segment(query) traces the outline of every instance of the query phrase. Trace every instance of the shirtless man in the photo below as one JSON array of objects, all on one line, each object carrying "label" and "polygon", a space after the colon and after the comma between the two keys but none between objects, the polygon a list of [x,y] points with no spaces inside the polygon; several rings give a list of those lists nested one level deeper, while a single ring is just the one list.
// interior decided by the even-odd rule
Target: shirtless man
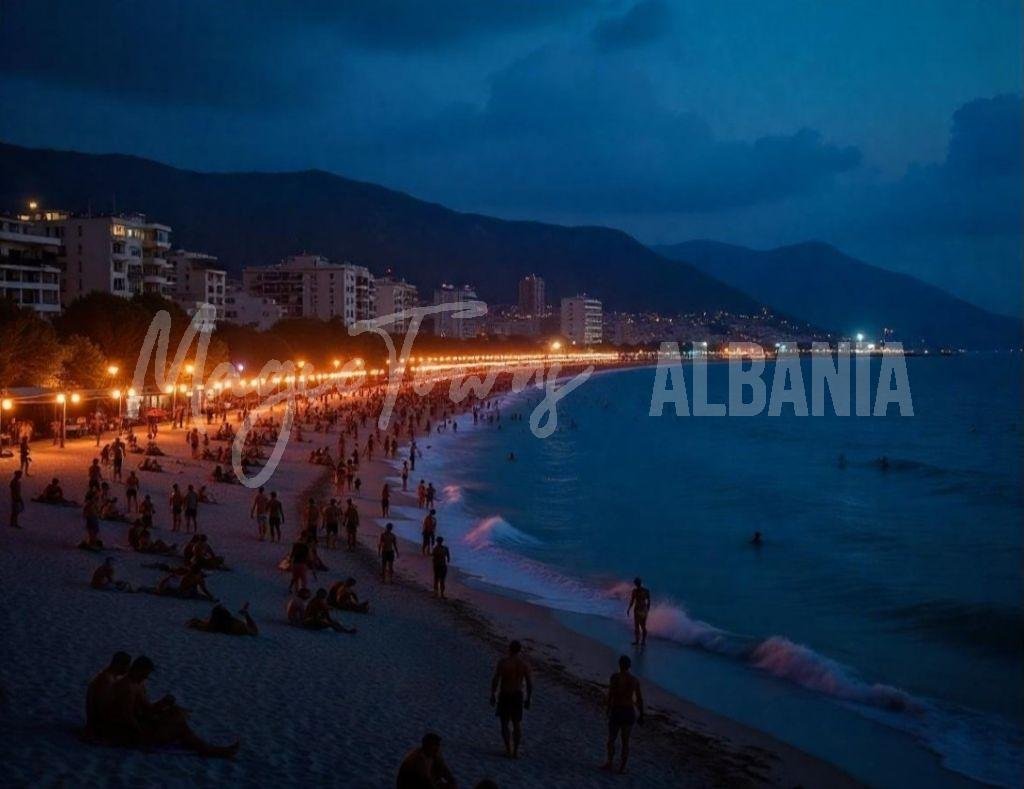
[{"label": "shirtless man", "polygon": [[145,684],[154,667],[153,662],[145,656],[139,656],[132,664],[128,672],[112,684],[105,703],[101,705],[101,713],[108,722],[109,740],[114,744],[147,748],[155,746],[179,745],[208,757],[232,758],[240,747],[238,742],[226,747],[211,746],[196,735],[187,725],[187,712],[178,706],[170,695],[154,703],[148,701]]},{"label": "shirtless man", "polygon": [[422,555],[429,555],[433,549],[437,527],[436,510],[431,509],[425,517],[422,524]]},{"label": "shirtless man", "polygon": [[356,628],[348,628],[337,622],[331,617],[327,599],[327,590],[320,588],[313,599],[306,605],[303,621],[303,627],[310,629],[322,629],[329,628],[335,631],[352,634],[356,633]]},{"label": "shirtless man", "polygon": [[612,770],[617,738],[621,738],[622,748],[618,772],[625,773],[629,754],[630,734],[634,723],[643,724],[644,718],[644,705],[640,685],[636,677],[630,673],[631,661],[628,656],[621,656],[618,662],[620,670],[610,676],[607,702],[608,726],[607,760],[601,769]]},{"label": "shirtless man", "polygon": [[87,688],[86,699],[86,736],[90,739],[103,740],[106,726],[101,710],[107,705],[109,693],[113,684],[127,673],[132,662],[130,655],[124,652],[117,652],[113,656],[109,664],[91,680]]},{"label": "shirtless man", "polygon": [[354,578],[349,577],[344,581],[339,581],[332,585],[328,595],[329,604],[341,610],[359,613],[368,613],[369,601],[360,601],[355,589],[356,582]]},{"label": "shirtless man", "polygon": [[278,499],[276,491],[272,491],[267,506],[267,510],[269,530],[271,541],[276,542],[280,542],[281,538],[281,527],[284,521],[284,512],[282,502]]},{"label": "shirtless man", "polygon": [[323,507],[322,517],[325,535],[325,544],[327,548],[332,549],[337,547],[337,542],[342,516],[341,508],[337,504],[337,500],[332,498],[327,506]]},{"label": "shirtless man", "polygon": [[21,528],[18,522],[18,517],[24,509],[24,503],[22,495],[22,471],[18,470],[13,473],[12,479],[9,484],[10,494],[10,502],[9,525],[12,528]]},{"label": "shirtless man", "polygon": [[193,618],[186,623],[187,627],[207,632],[221,633],[231,635],[245,635],[258,636],[258,627],[249,613],[249,604],[245,603],[239,611],[243,619],[235,618],[223,605],[218,604],[212,610],[210,616],[206,619]]},{"label": "shirtless man", "polygon": [[[502,736],[507,756],[511,758],[517,758],[521,737],[521,723],[524,709],[529,709],[533,690],[531,673],[528,665],[520,655],[521,645],[519,641],[514,640],[509,643],[507,656],[498,661],[491,683],[490,704],[496,707],[496,714],[500,720]],[[509,728],[510,721],[512,725],[511,738]],[[525,683],[525,698],[522,690]]]},{"label": "shirtless man", "polygon": [[381,577],[382,583],[393,583],[394,567],[394,562],[398,555],[398,550],[397,539],[393,531],[394,527],[392,523],[388,523],[380,536],[378,546],[378,552],[381,559]]},{"label": "shirtless man", "polygon": [[261,486],[253,500],[249,516],[257,521],[259,540],[264,541],[266,536],[268,519],[269,500],[265,493],[265,489]]},{"label": "shirtless man", "polygon": [[634,588],[631,593],[629,604],[627,608],[627,617],[632,610],[634,621],[634,638],[633,645],[645,646],[647,635],[647,620],[651,605],[651,598],[649,590],[642,585],[642,579],[638,577],[634,579]]},{"label": "shirtless man", "polygon": [[431,732],[424,735],[421,742],[421,746],[410,751],[403,760],[399,769],[396,785],[397,789],[456,789],[457,784],[453,775],[443,760],[441,753],[441,737]]},{"label": "shirtless man", "polygon": [[433,578],[433,592],[435,597],[439,597],[445,600],[445,594],[446,578],[451,557],[449,549],[444,544],[444,537],[438,537],[432,552]]},{"label": "shirtless man", "polygon": [[197,520],[197,516],[199,500],[199,495],[192,484],[189,484],[184,497],[184,521],[186,533],[191,525],[191,532],[198,532]]},{"label": "shirtless man", "polygon": [[169,498],[169,504],[171,509],[172,519],[172,531],[179,531],[181,527],[184,504],[184,498],[177,483],[172,484],[172,491]]}]

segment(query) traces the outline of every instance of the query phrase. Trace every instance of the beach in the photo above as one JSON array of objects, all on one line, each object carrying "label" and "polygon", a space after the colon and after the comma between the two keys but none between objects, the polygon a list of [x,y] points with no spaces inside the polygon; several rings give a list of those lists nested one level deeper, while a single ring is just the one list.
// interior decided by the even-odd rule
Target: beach
[{"label": "beach", "polygon": [[[232,611],[248,601],[260,631],[258,638],[238,638],[186,629],[185,620],[209,614],[210,603],[89,589],[89,576],[105,556],[114,556],[118,578],[136,585],[156,583],[161,573],[140,566],[155,559],[128,550],[125,524],[103,522],[100,535],[107,549],[98,554],[74,548],[83,535],[80,510],[29,503],[19,531],[4,527],[0,561],[3,636],[0,657],[0,754],[11,785],[73,783],[77,785],[229,781],[237,784],[323,782],[372,787],[393,786],[399,762],[427,730],[439,732],[446,761],[464,787],[490,776],[501,786],[561,786],[852,785],[844,773],[756,731],[707,712],[644,682],[649,715],[645,726],[635,728],[628,775],[601,773],[606,729],[602,691],[615,667],[616,652],[562,627],[546,608],[465,585],[454,572],[445,602],[429,594],[430,565],[415,546],[403,542],[395,584],[382,587],[377,578],[376,542],[380,527],[379,493],[384,480],[397,474],[393,462],[362,463],[360,550],[320,550],[329,570],[310,583],[315,588],[352,575],[361,597],[372,603],[369,616],[340,612],[341,622],[359,629],[355,635],[308,631],[287,625],[288,575],[276,568],[298,530],[301,502],[311,495],[322,502],[331,488],[326,469],[306,461],[312,448],[334,445],[337,434],[305,430],[306,442],[291,441],[269,485],[287,504],[282,544],[260,542],[248,513],[253,491],[243,486],[208,482],[213,463],[190,459],[184,431],[163,428],[157,436],[164,473],[139,472],[142,494],[150,493],[158,506],[153,536],[174,543],[166,502],[171,483],[207,484],[219,503],[200,505],[199,527],[232,570],[209,575],[209,589]],[[158,666],[149,683],[151,699],[170,692],[189,711],[192,728],[216,744],[241,739],[241,749],[233,761],[206,760],[181,752],[145,752],[85,744],[79,739],[86,682],[120,649],[150,656]],[[510,638],[519,638],[535,674],[535,701],[526,716],[521,757],[513,762],[503,755],[497,720],[487,701],[490,677]],[[36,441],[31,472],[23,488],[28,501],[54,476],[59,477],[69,498],[81,499],[87,465],[99,453],[92,440],[81,439],[61,449]],[[415,498],[392,486],[393,521],[416,505]],[[17,462],[8,458],[2,467],[6,481]],[[127,455],[125,476],[141,456]],[[6,524],[8,502],[5,495],[0,515]]]}]

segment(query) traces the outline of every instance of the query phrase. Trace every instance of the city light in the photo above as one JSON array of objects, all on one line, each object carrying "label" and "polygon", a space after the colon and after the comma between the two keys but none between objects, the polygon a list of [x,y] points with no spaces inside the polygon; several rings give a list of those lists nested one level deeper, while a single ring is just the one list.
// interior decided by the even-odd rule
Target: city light
[{"label": "city light", "polygon": [[70,398],[72,403],[75,404],[79,403],[81,399],[80,395],[77,393],[72,393],[71,398]]},{"label": "city light", "polygon": [[549,348],[553,351],[557,351],[561,349],[562,343],[557,340],[553,340]]},{"label": "city light", "polygon": [[121,391],[119,389],[115,389],[111,391],[111,397],[114,399],[120,399],[122,395]]},{"label": "city light", "polygon": [[13,401],[8,398],[4,398],[0,403],[0,409],[5,410],[13,410]]},{"label": "city light", "polygon": [[111,365],[107,367],[107,373],[112,376],[116,375],[119,371],[119,367],[116,365]]},{"label": "city light", "polygon": [[56,397],[56,402],[59,404],[65,404],[67,399],[65,394],[59,392]]}]

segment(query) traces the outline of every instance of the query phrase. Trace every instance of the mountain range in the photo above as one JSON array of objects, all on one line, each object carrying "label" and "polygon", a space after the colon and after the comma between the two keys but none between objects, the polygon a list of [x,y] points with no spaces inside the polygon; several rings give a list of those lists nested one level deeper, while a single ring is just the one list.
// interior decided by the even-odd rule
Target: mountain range
[{"label": "mountain range", "polygon": [[851,257],[823,242],[809,242],[762,251],[713,241],[700,240],[653,248],[662,256],[695,266],[705,273],[739,289],[773,309],[818,326],[824,326],[848,337],[860,332],[874,339],[886,335],[911,347],[927,344],[959,348],[1003,348],[1020,346],[1022,325],[1019,320],[990,313],[949,293],[910,276],[873,266]]},{"label": "mountain range", "polygon": [[530,221],[511,221],[456,211],[394,190],[321,171],[216,173],[189,171],[134,156],[36,149],[0,143],[0,209],[21,211],[31,198],[47,208],[100,213],[118,210],[143,213],[172,227],[172,241],[179,246],[216,255],[223,267],[236,276],[244,266],[272,264],[289,255],[306,251],[365,265],[378,275],[388,270],[418,286],[427,299],[441,282],[475,285],[479,296],[490,303],[514,303],[519,278],[532,272],[545,277],[549,301],[584,291],[602,300],[606,310],[653,311],[669,314],[720,310],[750,314],[768,307],[771,311],[847,336],[859,331],[876,338],[884,328],[909,345],[927,344],[974,348],[1019,346],[1021,321],[992,314],[921,281],[858,261],[823,243],[809,243],[761,251],[706,240],[649,248],[622,231],[596,226],[571,227]]},{"label": "mountain range", "polygon": [[526,221],[508,221],[456,211],[378,186],[315,170],[279,173],[206,173],[184,170],[132,156],[84,154],[0,144],[0,208],[23,208],[31,198],[47,208],[100,212],[116,209],[142,213],[171,227],[174,245],[214,254],[230,273],[238,274],[243,266],[272,264],[291,254],[307,251],[335,260],[363,264],[379,275],[388,269],[418,286],[427,299],[440,283],[473,284],[481,298],[491,303],[515,303],[519,278],[534,272],[545,277],[549,299],[589,292],[613,310],[655,310],[668,313],[712,309],[753,313],[761,307],[755,300],[688,265],[672,265],[624,232],[602,227],[570,227]]}]

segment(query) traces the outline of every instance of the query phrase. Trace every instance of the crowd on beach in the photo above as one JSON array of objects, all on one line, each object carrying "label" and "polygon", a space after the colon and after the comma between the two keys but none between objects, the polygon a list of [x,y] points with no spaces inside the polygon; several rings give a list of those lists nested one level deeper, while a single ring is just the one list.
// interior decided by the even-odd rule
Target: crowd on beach
[{"label": "crowd on beach", "polygon": [[[421,543],[411,560],[430,563],[433,596],[445,601],[452,554],[440,525],[434,482],[415,476],[424,438],[458,428],[457,414],[471,415],[473,423],[501,427],[500,395],[511,387],[511,375],[504,374],[486,398],[469,397],[455,406],[443,391],[423,395],[406,385],[398,392],[386,430],[377,423],[387,395],[385,387],[367,387],[355,393],[322,392],[313,397],[297,396],[291,428],[275,410],[222,409],[198,415],[196,426],[186,427],[186,416],[175,413],[176,431],[161,432],[157,421],[147,420],[144,444],[131,426],[115,434],[84,470],[82,500],[66,498],[63,482],[55,476],[27,503],[22,488],[33,464],[28,437],[19,442],[18,467],[9,481],[10,528],[23,528],[22,518],[38,526],[48,506],[77,508],[81,513],[85,533],[76,548],[97,554],[120,549],[147,556],[141,567],[161,573],[155,584],[139,584],[119,577],[112,556],[104,557],[88,580],[92,590],[204,601],[213,606],[206,617],[188,619],[187,628],[229,636],[258,637],[260,630],[246,602],[233,613],[212,591],[214,573],[230,572],[230,563],[201,528],[205,506],[216,502],[212,486],[240,484],[232,466],[232,444],[242,430],[246,437],[235,454],[243,475],[259,469],[268,461],[268,451],[288,429],[291,441],[315,443],[307,462],[325,467],[331,491],[321,500],[307,496],[294,527],[279,493],[266,484],[254,492],[248,512],[254,540],[281,543],[290,532],[289,547],[276,566],[289,577],[283,622],[300,629],[357,635],[351,620],[371,615],[371,602],[361,598],[352,574],[320,586],[319,574],[330,572],[326,559],[365,550],[360,507],[365,500],[360,469],[377,458],[386,460],[398,473],[371,492],[371,515],[384,523],[374,542],[381,585],[394,584],[403,546],[390,519],[393,493],[406,494],[422,512]],[[134,748],[181,747],[209,757],[235,757],[241,743],[218,746],[204,741],[191,727],[187,713],[171,695],[151,703],[145,687],[155,663],[148,656],[117,652],[87,686],[84,739],[91,743]],[[524,710],[530,709],[535,684],[519,640],[513,640],[495,667],[489,694],[508,758],[519,758]],[[607,730],[605,769],[626,772],[632,728],[644,721],[644,696],[625,654],[609,679],[606,698]],[[440,735],[429,731],[398,767],[397,787],[454,787],[457,782],[442,757]],[[215,464],[206,479],[172,483],[159,493],[161,443],[183,437],[191,460]],[[637,577],[629,602],[637,647],[646,644],[650,594]],[[154,537],[154,530],[168,525],[167,540]],[[128,468],[131,455],[142,455],[135,468]],[[114,541],[118,528],[125,537],[122,545]],[[496,786],[485,780],[478,787]]]}]

